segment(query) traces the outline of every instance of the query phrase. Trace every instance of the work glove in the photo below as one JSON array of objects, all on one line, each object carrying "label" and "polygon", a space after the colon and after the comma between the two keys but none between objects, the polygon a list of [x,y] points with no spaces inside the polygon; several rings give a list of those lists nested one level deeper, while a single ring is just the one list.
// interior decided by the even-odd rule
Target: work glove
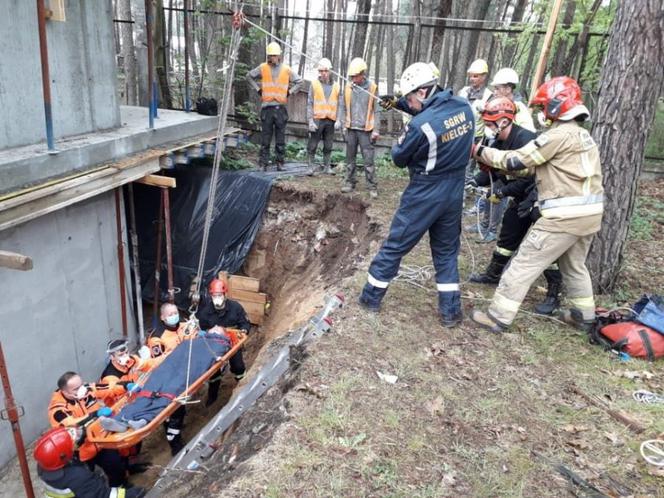
[{"label": "work glove", "polygon": [[380,136],[381,135],[377,132],[372,132],[370,138],[371,142],[375,144]]},{"label": "work glove", "polygon": [[107,407],[103,407],[98,409],[95,413],[97,417],[110,417],[113,413],[111,408]]},{"label": "work glove", "polygon": [[495,194],[495,193],[488,196],[487,199],[491,204],[499,204],[501,201],[503,199]]},{"label": "work glove", "polygon": [[310,120],[308,126],[309,132],[313,133],[317,131],[318,127],[314,120]]},{"label": "work glove", "polygon": [[138,351],[138,356],[143,360],[151,358],[151,352],[149,347],[145,345],[143,345]]},{"label": "work glove", "polygon": [[133,394],[137,393],[141,391],[141,386],[135,383],[131,382],[126,387],[127,391],[129,394]]},{"label": "work glove", "polygon": [[394,109],[397,105],[398,101],[398,97],[394,95],[382,95],[384,96],[380,96],[380,100],[379,104],[383,109],[388,110]]},{"label": "work glove", "polygon": [[206,337],[207,333],[205,330],[199,330],[197,334],[198,336],[198,337],[202,338]]},{"label": "work glove", "polygon": [[342,126],[341,122],[339,121],[335,121],[334,128],[335,131],[340,131]]}]

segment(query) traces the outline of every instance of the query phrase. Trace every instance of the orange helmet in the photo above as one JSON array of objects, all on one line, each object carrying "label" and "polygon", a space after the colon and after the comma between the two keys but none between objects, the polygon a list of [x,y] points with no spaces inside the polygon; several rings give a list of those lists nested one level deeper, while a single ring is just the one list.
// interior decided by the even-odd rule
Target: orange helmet
[{"label": "orange helmet", "polygon": [[34,458],[44,470],[51,471],[58,470],[70,462],[73,457],[74,451],[74,442],[71,434],[65,427],[59,427],[50,430],[43,435],[38,441],[34,450]]},{"label": "orange helmet", "polygon": [[507,97],[495,97],[487,101],[482,114],[483,121],[496,122],[501,119],[506,118],[513,122],[516,112],[516,107],[513,101]]},{"label": "orange helmet", "polygon": [[556,120],[563,114],[575,107],[583,104],[580,87],[574,79],[566,76],[559,76],[551,79],[540,86],[530,101],[530,106],[542,106],[546,118],[552,120]]},{"label": "orange helmet", "polygon": [[224,281],[214,278],[210,283],[208,287],[208,291],[210,295],[217,294],[221,293],[225,295],[228,291],[228,287]]}]

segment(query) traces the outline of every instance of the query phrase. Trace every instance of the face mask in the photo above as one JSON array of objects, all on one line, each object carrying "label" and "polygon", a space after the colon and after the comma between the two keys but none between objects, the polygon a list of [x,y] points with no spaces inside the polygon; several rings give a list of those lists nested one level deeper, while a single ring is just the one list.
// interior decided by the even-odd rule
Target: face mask
[{"label": "face mask", "polygon": [[539,124],[543,127],[550,127],[552,123],[552,121],[546,118],[545,112],[541,111],[537,113],[537,119]]},{"label": "face mask", "polygon": [[214,304],[215,308],[222,308],[225,302],[225,296],[216,296],[212,298],[213,306]]},{"label": "face mask", "polygon": [[179,318],[179,314],[173,314],[175,315],[170,315],[165,318],[165,321],[166,325],[170,326],[174,326],[178,324],[180,320]]},{"label": "face mask", "polygon": [[75,394],[76,399],[80,400],[85,398],[87,396],[88,390],[87,386],[83,383],[77,390]]},{"label": "face mask", "polygon": [[487,126],[485,126],[484,133],[485,137],[489,140],[493,140],[495,139],[497,135],[497,131]]},{"label": "face mask", "polygon": [[126,366],[128,363],[130,359],[130,356],[128,355],[123,355],[115,358],[116,363],[117,363],[122,366]]}]

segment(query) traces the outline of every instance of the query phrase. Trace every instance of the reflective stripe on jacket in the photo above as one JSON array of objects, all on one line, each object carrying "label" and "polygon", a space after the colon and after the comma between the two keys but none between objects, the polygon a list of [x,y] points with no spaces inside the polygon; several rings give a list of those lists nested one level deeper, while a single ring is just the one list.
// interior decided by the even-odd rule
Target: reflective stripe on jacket
[{"label": "reflective stripe on jacket", "polygon": [[[374,103],[378,86],[372,82],[369,85],[368,91],[370,95],[368,99],[368,106],[366,112],[366,118],[363,129],[366,131],[372,131],[374,128],[374,122],[375,114]],[[345,102],[345,128],[351,128],[351,106],[353,90],[353,85],[348,84],[345,88],[344,100]]]},{"label": "reflective stripe on jacket", "polygon": [[290,74],[290,68],[286,64],[282,64],[278,75],[276,81],[272,79],[272,67],[267,63],[260,64],[261,72],[261,98],[262,102],[277,102],[281,104],[286,104],[288,99],[288,93]]},{"label": "reflective stripe on jacket", "polygon": [[338,103],[338,99],[340,88],[338,83],[334,82],[329,96],[326,100],[323,86],[319,80],[315,80],[311,83],[313,91],[313,119],[328,119],[336,121]]}]

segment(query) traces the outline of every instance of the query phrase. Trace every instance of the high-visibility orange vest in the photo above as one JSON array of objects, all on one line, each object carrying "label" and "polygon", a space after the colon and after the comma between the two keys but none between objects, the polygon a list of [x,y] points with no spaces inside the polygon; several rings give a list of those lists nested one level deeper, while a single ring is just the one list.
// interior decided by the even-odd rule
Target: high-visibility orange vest
[{"label": "high-visibility orange vest", "polygon": [[[368,103],[367,117],[364,130],[369,131],[373,130],[374,126],[374,102],[378,85],[372,82],[369,87],[369,92],[371,96]],[[350,128],[351,124],[351,103],[352,89],[349,83],[345,88],[345,103],[346,111],[345,124],[346,128]]]},{"label": "high-visibility orange vest", "polygon": [[[67,400],[60,390],[55,390],[48,407],[48,416],[51,427],[71,427],[75,426],[89,415],[104,405],[91,394],[80,400]],[[94,458],[98,451],[96,445],[85,440],[78,449],[80,460],[84,462]],[[54,416],[58,412],[64,412],[68,417],[58,422]]]},{"label": "high-visibility orange vest", "polygon": [[272,81],[272,67],[267,63],[263,63],[260,65],[261,71],[261,98],[262,102],[277,102],[281,104],[287,104],[288,90],[290,78],[290,69],[288,65],[282,64],[279,74],[276,81]]},{"label": "high-visibility orange vest", "polygon": [[338,102],[338,97],[340,89],[338,83],[334,83],[333,85],[328,99],[326,99],[322,83],[318,80],[312,81],[313,97],[313,115],[314,119],[328,119],[336,121]]}]

